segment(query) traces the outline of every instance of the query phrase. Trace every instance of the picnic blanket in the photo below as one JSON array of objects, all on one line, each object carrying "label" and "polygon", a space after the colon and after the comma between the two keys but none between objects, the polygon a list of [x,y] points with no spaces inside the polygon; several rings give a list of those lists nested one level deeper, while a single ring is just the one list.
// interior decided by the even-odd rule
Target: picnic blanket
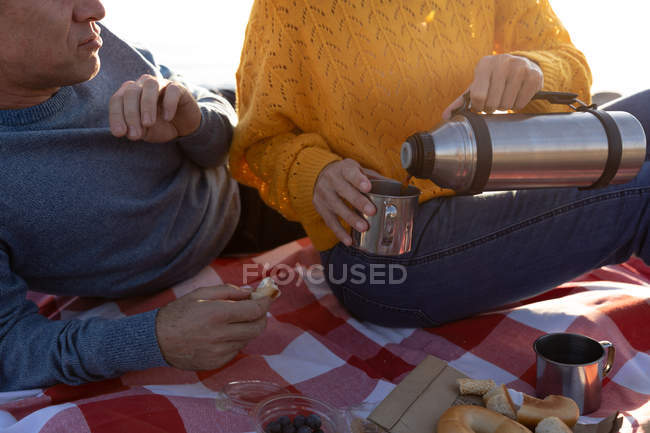
[{"label": "picnic blanket", "polygon": [[[537,297],[508,308],[431,329],[389,329],[354,320],[339,304],[322,280],[314,277],[319,271],[319,256],[307,240],[299,240],[262,255],[233,259],[218,259],[192,279],[151,297],[111,301],[82,298],[66,298],[33,294],[43,314],[54,320],[74,317],[83,318],[94,316],[117,317],[134,314],[163,305],[198,287],[226,283],[255,285],[263,277],[271,275],[280,283],[283,295],[272,305],[265,334],[252,342],[229,364],[218,370],[198,372],[161,368],[127,374],[120,378],[76,387],[60,385],[45,389],[0,394],[0,432],[138,432],[249,432],[254,430],[249,417],[236,411],[219,411],[214,402],[229,381],[257,379],[274,382],[292,391],[320,399],[338,407],[359,407],[368,412],[390,392],[402,378],[429,354],[445,359],[453,367],[474,378],[491,378],[519,391],[534,393],[535,374],[533,341],[544,333],[565,331],[579,333],[615,343],[617,351],[614,367],[604,382],[602,407],[599,411],[582,418],[583,422],[598,419],[618,410],[625,416],[621,432],[650,432],[650,270],[638,258],[621,265],[604,267]],[[312,279],[303,278],[310,271]]]}]

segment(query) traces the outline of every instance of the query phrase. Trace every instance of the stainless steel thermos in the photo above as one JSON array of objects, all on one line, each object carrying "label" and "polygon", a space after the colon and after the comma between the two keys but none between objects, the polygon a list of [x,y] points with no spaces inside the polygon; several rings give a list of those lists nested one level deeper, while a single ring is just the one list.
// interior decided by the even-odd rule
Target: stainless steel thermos
[{"label": "stainless steel thermos", "polygon": [[401,155],[402,165],[412,176],[431,179],[437,185],[455,190],[457,194],[474,194],[485,191],[556,187],[600,188],[609,185],[629,182],[636,176],[644,163],[646,152],[646,136],[640,123],[631,113],[599,110],[595,105],[587,106],[577,99],[576,93],[540,92],[534,98],[571,106],[575,110],[569,113],[480,115],[468,110],[469,96],[465,94],[465,105],[455,112],[451,119],[433,130],[412,135],[402,146]]}]

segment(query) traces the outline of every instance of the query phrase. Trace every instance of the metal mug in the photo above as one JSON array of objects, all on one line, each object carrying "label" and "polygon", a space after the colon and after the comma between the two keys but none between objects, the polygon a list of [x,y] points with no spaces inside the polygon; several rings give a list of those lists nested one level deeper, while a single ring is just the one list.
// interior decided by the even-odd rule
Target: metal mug
[{"label": "metal mug", "polygon": [[413,222],[417,207],[420,190],[413,186],[404,187],[400,182],[385,180],[371,180],[372,187],[370,192],[366,195],[376,208],[377,212],[372,216],[363,214],[369,225],[369,230],[365,232],[359,232],[353,228],[352,231],[353,247],[372,254],[388,256],[394,256],[407,253],[411,250]]},{"label": "metal mug", "polygon": [[581,415],[596,411],[600,407],[601,401],[602,380],[611,370],[615,356],[615,346],[607,340],[599,342],[583,335],[567,333],[546,334],[534,342],[533,347],[537,355],[536,389],[538,397],[543,398],[549,395],[561,395],[571,398],[577,403]]}]

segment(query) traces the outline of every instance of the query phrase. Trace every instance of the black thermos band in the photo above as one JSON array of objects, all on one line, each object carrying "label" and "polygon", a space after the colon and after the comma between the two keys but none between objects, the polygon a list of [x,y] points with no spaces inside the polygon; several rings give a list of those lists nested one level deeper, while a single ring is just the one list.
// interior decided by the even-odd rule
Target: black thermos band
[{"label": "black thermos band", "polygon": [[622,158],[622,139],[620,131],[617,124],[610,114],[603,110],[591,109],[587,109],[583,111],[593,114],[602,124],[605,130],[608,141],[608,156],[606,164],[601,177],[594,183],[591,186],[580,189],[593,189],[602,188],[608,186],[615,176],[619,169]]},{"label": "black thermos band", "polygon": [[461,113],[468,121],[473,129],[476,141],[477,155],[477,162],[476,171],[470,188],[467,192],[461,193],[469,195],[482,193],[488,181],[491,172],[493,156],[492,147],[492,143],[488,127],[484,117],[474,113],[468,111]]}]

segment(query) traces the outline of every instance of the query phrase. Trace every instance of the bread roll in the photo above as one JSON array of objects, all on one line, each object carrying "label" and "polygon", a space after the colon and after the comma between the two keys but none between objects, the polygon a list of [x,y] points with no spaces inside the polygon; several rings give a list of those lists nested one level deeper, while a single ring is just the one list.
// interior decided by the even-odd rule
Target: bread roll
[{"label": "bread roll", "polygon": [[548,396],[543,400],[524,394],[523,403],[521,407],[517,412],[517,421],[531,428],[535,428],[539,422],[545,418],[552,417],[557,417],[569,427],[573,427],[577,422],[579,415],[579,409],[576,403],[571,399],[566,397],[555,395]]},{"label": "bread roll", "polygon": [[527,428],[515,421],[500,414],[484,408],[476,406],[454,406],[445,411],[439,420],[437,426],[437,433],[531,433]]}]

